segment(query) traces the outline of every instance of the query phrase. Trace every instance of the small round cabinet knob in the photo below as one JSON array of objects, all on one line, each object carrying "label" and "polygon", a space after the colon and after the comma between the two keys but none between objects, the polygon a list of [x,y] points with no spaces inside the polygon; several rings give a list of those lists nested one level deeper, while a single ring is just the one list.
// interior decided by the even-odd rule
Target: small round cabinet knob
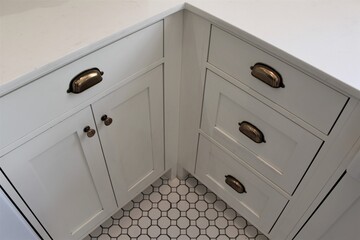
[{"label": "small round cabinet knob", "polygon": [[90,128],[90,126],[86,126],[84,129],[84,131],[90,139],[92,137],[96,134],[96,131],[95,130]]},{"label": "small round cabinet knob", "polygon": [[112,125],[111,124],[113,120],[111,119],[113,118],[108,117],[106,114],[102,116],[101,119],[104,123],[106,126]]}]

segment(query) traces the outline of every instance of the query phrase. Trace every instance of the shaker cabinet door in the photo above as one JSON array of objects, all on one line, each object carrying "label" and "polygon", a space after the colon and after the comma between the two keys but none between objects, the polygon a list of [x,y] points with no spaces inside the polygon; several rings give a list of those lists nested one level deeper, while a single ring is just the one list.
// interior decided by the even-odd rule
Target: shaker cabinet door
[{"label": "shaker cabinet door", "polygon": [[162,66],[160,66],[131,81],[124,86],[118,89],[96,102],[92,105],[95,119],[99,133],[105,157],[119,207],[125,204],[155,180],[164,169],[163,107],[163,71]]},{"label": "shaker cabinet door", "polygon": [[84,129],[87,125],[92,129],[96,130],[90,107],[88,107],[65,120],[32,139],[0,159],[0,166],[11,182],[53,239],[79,239],[99,224],[115,210],[117,206],[106,167],[97,133],[91,136],[95,132],[85,133]]}]

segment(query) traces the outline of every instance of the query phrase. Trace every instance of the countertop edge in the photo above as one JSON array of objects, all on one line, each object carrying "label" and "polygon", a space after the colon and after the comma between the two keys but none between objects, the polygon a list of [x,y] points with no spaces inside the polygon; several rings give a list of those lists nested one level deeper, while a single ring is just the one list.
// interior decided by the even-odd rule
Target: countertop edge
[{"label": "countertop edge", "polygon": [[206,19],[218,26],[224,28],[228,31],[254,46],[266,52],[317,80],[329,86],[337,89],[350,96],[360,99],[360,90],[324,72],[302,60],[271,44],[261,39],[210,13],[187,2],[183,2],[149,18],[124,27],[118,31],[88,45],[63,56],[56,60],[31,71],[21,76],[7,82],[0,86],[0,97],[1,97],[42,77],[78,59],[87,55],[112,43],[155,22],[165,18],[170,15],[179,11],[186,10]]},{"label": "countertop edge", "polygon": [[360,90],[354,87],[347,84],[339,79],[326,73],[306,62],[267,42],[235,26],[234,25],[195,6],[190,3],[186,2],[184,9],[189,11],[195,14],[208,20],[217,26],[224,29],[228,32],[234,35],[257,48],[271,55],[302,72],[307,75],[323,83],[324,84],[341,91],[343,93],[355,98],[360,99]]},{"label": "countertop edge", "polygon": [[4,84],[0,85],[0,97],[8,94],[52,72],[77,60],[119,40],[156,22],[161,20],[170,15],[183,10],[186,3],[181,3],[173,7],[168,9],[145,20],[137,22],[132,25],[127,26],[112,34],[107,36],[84,47],[80,48],[75,51],[65,55],[61,57],[56,60],[31,71]]}]

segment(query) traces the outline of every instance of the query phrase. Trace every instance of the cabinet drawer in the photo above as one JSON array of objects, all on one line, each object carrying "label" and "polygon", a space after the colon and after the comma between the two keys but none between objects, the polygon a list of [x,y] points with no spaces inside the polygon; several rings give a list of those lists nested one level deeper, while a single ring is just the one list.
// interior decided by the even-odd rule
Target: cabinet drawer
[{"label": "cabinet drawer", "polygon": [[[196,170],[196,176],[207,186],[211,189],[248,220],[263,232],[268,232],[280,214],[287,201],[287,199],[276,191],[223,151],[205,138],[200,136]],[[230,175],[242,183],[246,191],[245,193],[238,193],[227,184],[225,182],[226,176]]]},{"label": "cabinet drawer", "polygon": [[[281,61],[227,33],[213,26],[212,29],[208,60],[211,64],[232,76],[287,110],[321,131],[326,134],[328,134],[345,104],[348,98],[342,94],[288,65]],[[272,67],[281,75],[285,88],[274,88],[252,76],[250,68],[257,63],[262,63]]]},{"label": "cabinet drawer", "polygon": [[[45,76],[5,96],[0,99],[0,110],[1,114],[0,119],[0,149],[22,137],[41,126],[101,92],[109,88],[116,83],[146,67],[163,57],[163,22],[159,22],[148,27],[90,54]],[[78,74],[83,71],[91,68],[97,68],[104,72],[102,81],[96,85],[79,94],[67,93],[70,81]]]},{"label": "cabinet drawer", "polygon": [[[323,142],[319,139],[250,95],[208,70],[207,73],[201,128],[204,132],[238,156],[289,194],[293,194],[292,193]],[[248,137],[248,133],[240,131],[239,123],[247,122],[258,129],[263,134],[265,142],[259,143]]]}]

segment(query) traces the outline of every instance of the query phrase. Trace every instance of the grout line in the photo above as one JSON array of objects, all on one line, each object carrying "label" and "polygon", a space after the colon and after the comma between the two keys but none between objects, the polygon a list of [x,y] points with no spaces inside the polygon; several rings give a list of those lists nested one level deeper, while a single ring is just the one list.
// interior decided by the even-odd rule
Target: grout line
[{"label": "grout line", "polygon": [[189,176],[184,180],[180,180],[176,178],[171,180],[165,177],[160,178],[131,201],[83,240],[122,239],[160,239],[219,239],[223,238],[228,239],[235,239],[240,237],[245,240],[269,240],[266,236],[261,233],[252,225],[193,176]]}]

